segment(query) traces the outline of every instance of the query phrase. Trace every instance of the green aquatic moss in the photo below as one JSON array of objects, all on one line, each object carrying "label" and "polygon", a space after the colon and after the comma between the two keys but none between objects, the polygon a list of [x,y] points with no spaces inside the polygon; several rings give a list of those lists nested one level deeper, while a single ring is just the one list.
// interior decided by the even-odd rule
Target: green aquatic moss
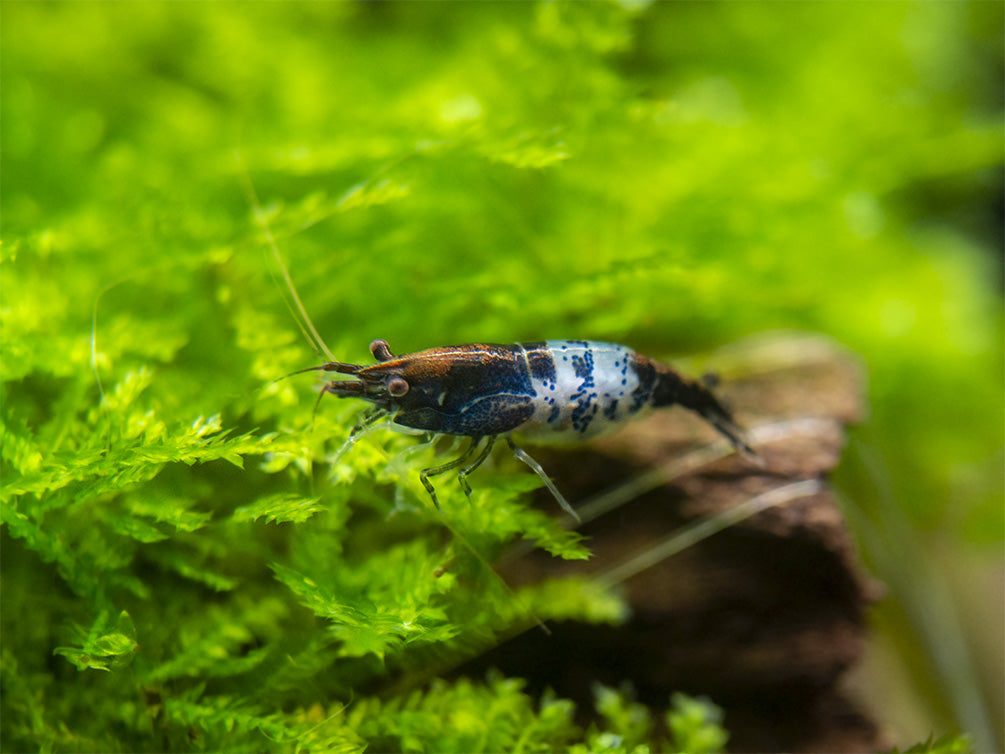
[{"label": "green aquatic moss", "polygon": [[[4,3],[2,10],[2,373],[3,749],[68,750],[538,750],[581,744],[591,749],[658,745],[643,714],[597,694],[608,729],[579,730],[563,700],[531,701],[514,679],[422,683],[513,630],[551,617],[616,622],[625,616],[619,597],[585,581],[549,582],[515,594],[486,567],[508,542],[527,537],[558,557],[586,557],[586,545],[525,503],[536,478],[507,463],[477,473],[470,503],[450,478],[437,480],[444,517],[432,510],[416,475],[435,455],[394,434],[361,442],[333,468],[327,463],[361,408],[327,400],[315,416],[308,379],[273,380],[315,362],[261,228],[268,226],[316,327],[340,360],[366,361],[369,340],[383,336],[397,352],[456,342],[581,337],[625,342],[658,358],[702,350],[769,328],[804,328],[828,333],[862,355],[869,367],[871,416],[840,479],[876,540],[923,552],[930,535],[955,547],[1001,544],[1001,323],[994,221],[982,220],[1000,198],[1003,149],[1000,101],[1001,7],[994,4],[813,4],[788,6],[784,16],[757,4],[533,3]],[[684,749],[722,746],[714,714],[707,734],[678,699]],[[945,718],[967,728],[981,727],[980,713],[943,683]],[[367,692],[391,676],[413,679],[382,700]],[[904,602],[909,593],[893,570],[879,573]],[[920,602],[913,631],[925,634]]]}]

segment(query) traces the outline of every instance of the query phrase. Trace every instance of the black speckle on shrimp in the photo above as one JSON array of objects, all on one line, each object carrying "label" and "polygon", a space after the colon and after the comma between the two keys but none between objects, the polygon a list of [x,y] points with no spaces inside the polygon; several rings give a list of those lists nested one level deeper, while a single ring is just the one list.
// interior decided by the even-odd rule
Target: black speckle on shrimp
[{"label": "black speckle on shrimp", "polygon": [[646,358],[633,354],[634,358],[631,361],[631,368],[636,378],[636,386],[631,392],[631,405],[629,409],[630,414],[636,413],[650,403],[657,376],[654,362]]}]

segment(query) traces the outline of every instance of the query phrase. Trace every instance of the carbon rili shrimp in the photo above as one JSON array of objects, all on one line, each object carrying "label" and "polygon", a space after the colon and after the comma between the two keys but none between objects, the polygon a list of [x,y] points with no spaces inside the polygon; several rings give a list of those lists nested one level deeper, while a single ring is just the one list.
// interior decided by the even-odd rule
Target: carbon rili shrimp
[{"label": "carbon rili shrimp", "polygon": [[342,449],[347,449],[370,427],[384,419],[415,430],[472,438],[466,450],[452,461],[420,471],[420,480],[438,508],[438,502],[430,477],[455,469],[464,491],[472,494],[466,477],[485,461],[499,437],[504,437],[516,457],[534,469],[563,508],[573,517],[579,518],[538,463],[512,441],[513,433],[537,442],[585,440],[609,430],[649,409],[678,404],[701,415],[739,450],[754,455],[729,412],[703,382],[688,379],[670,367],[641,355],[626,346],[583,340],[554,340],[509,344],[468,344],[433,348],[396,357],[385,340],[374,340],[369,347],[378,363],[367,366],[331,360],[293,373],[320,371],[346,375],[353,379],[327,381],[317,400],[328,393],[338,397],[357,398],[371,402],[376,410],[352,429]]}]

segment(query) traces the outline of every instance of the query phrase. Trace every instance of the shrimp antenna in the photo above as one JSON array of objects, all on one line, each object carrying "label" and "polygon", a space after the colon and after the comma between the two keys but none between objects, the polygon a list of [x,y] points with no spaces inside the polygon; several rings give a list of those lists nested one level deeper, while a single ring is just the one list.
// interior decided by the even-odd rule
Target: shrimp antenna
[{"label": "shrimp antenna", "polygon": [[302,332],[316,352],[335,363],[336,360],[315,327],[303,304],[281,255],[251,179],[250,173],[242,158],[239,150],[235,150],[235,158],[239,166],[245,193],[252,207],[256,221],[265,236],[274,259],[279,269],[295,307],[284,297],[287,305],[291,310]]},{"label": "shrimp antenna", "polygon": [[274,380],[273,383],[281,381],[295,375],[313,371],[338,372],[336,373],[355,375],[363,368],[361,365],[351,364],[332,360],[319,365],[309,367],[296,370]]}]

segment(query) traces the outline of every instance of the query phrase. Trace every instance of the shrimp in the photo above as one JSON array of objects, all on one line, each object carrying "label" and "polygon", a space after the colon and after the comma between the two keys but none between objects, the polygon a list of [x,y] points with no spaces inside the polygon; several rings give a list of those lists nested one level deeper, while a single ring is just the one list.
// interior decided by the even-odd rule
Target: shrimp
[{"label": "shrimp", "polygon": [[584,340],[554,340],[509,344],[467,344],[441,347],[395,356],[385,340],[377,339],[369,347],[377,363],[367,366],[331,360],[293,373],[320,371],[350,376],[325,382],[317,401],[326,394],[369,401],[376,409],[352,429],[340,454],[379,421],[387,419],[396,424],[436,435],[444,434],[471,438],[467,449],[453,461],[420,471],[420,480],[436,506],[440,507],[430,478],[456,468],[463,491],[470,496],[471,490],[466,478],[487,459],[497,439],[504,438],[516,457],[536,472],[565,511],[578,520],[578,516],[538,463],[514,443],[513,434],[537,443],[588,439],[617,427],[648,410],[678,404],[699,414],[744,454],[755,455],[729,412],[703,382],[686,378],[672,368],[621,345]]}]

